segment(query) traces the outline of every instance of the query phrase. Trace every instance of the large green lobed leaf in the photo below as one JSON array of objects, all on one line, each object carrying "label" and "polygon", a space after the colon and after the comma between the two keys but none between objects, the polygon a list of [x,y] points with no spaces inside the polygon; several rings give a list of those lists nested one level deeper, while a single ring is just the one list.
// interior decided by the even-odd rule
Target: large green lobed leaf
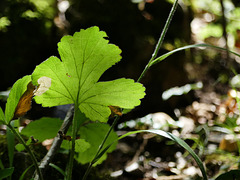
[{"label": "large green lobed leaf", "polygon": [[106,122],[111,112],[108,106],[118,106],[122,108],[126,108],[131,109],[140,104],[140,99],[144,97],[145,93],[144,92],[145,88],[140,84],[128,79],[121,79],[105,82],[97,82],[103,73],[109,68],[122,59],[120,55],[121,51],[117,46],[108,43],[107,36],[105,32],[99,31],[99,27],[93,27],[77,32],[72,36],[66,36],[62,38],[60,43],[58,43],[58,48],[61,60],[56,57],[51,57],[36,67],[32,75],[33,84],[38,86],[38,80],[43,77],[51,78],[51,87],[44,93],[35,97],[36,102],[41,104],[46,107],[50,107],[54,106],[74,103],[90,120],[97,120],[102,122]]}]

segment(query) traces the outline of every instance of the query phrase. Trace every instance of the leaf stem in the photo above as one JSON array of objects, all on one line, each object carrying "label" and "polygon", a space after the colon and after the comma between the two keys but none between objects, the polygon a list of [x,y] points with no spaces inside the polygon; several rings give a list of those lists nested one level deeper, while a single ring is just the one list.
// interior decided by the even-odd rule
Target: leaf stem
[{"label": "leaf stem", "polygon": [[30,146],[27,146],[24,140],[20,134],[16,129],[15,131],[15,128],[10,125],[10,123],[7,125],[10,130],[11,128],[11,130],[15,135],[18,139],[23,145],[28,152],[32,160],[37,172],[39,176],[39,179],[42,180],[43,180],[43,177],[41,172],[38,166],[38,163],[36,158],[32,151],[29,147]]},{"label": "leaf stem", "polygon": [[74,161],[75,147],[75,143],[78,126],[77,128],[77,120],[76,116],[77,118],[78,103],[75,103],[74,112],[72,124],[72,146],[70,151],[70,155],[68,163],[66,170],[66,180],[71,180],[72,178],[73,163]]},{"label": "leaf stem", "polygon": [[151,58],[145,68],[140,76],[137,81],[138,82],[140,82],[148,70],[149,70],[151,62],[155,59],[161,47],[167,31],[168,29],[174,14],[177,8],[178,0],[175,0],[175,1],[172,7],[166,22],[161,34],[157,43],[154,51]]}]

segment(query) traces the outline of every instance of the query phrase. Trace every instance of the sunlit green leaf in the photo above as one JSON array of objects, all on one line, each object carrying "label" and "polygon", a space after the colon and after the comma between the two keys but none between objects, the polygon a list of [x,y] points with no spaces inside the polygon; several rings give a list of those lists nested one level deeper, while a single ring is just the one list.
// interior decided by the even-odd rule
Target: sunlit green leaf
[{"label": "sunlit green leaf", "polygon": [[3,32],[7,31],[7,27],[11,25],[11,22],[8,17],[1,17],[0,20],[0,31],[4,31]]},{"label": "sunlit green leaf", "polygon": [[58,48],[61,60],[56,57],[51,57],[38,66],[37,66],[32,75],[33,83],[34,85],[41,84],[38,80],[46,76],[49,86],[45,93],[35,97],[36,102],[48,107],[66,104],[76,104],[86,116],[92,120],[96,120],[106,122],[111,112],[108,106],[118,106],[122,108],[126,108],[131,109],[140,104],[140,99],[144,97],[145,93],[144,92],[145,88],[139,83],[134,83],[134,81],[129,79],[122,79],[106,82],[97,82],[102,74],[109,68],[121,59],[120,55],[121,51],[117,46],[108,43],[107,36],[105,32],[99,31],[99,27],[93,27],[77,32],[72,36],[67,36],[63,37],[58,45]]}]

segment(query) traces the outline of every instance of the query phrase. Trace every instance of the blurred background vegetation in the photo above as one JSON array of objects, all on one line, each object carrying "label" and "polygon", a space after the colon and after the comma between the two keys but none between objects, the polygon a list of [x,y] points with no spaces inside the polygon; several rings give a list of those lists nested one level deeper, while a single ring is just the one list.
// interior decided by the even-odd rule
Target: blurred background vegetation
[{"label": "blurred background vegetation", "polygon": [[[123,60],[104,74],[101,80],[107,80],[122,77],[127,77],[137,79],[150,58],[172,5],[173,0],[92,0],[86,1],[82,0],[1,0],[0,5],[0,51],[1,57],[0,72],[1,80],[0,91],[4,91],[10,88],[16,80],[27,74],[31,74],[35,66],[52,55],[58,56],[57,47],[57,43],[63,35],[72,34],[82,28],[86,28],[96,25],[102,30],[107,32],[110,42],[119,46],[122,50],[122,54]],[[163,111],[171,114],[174,108],[180,108],[190,104],[197,97],[191,93],[180,97],[173,97],[165,102],[162,99],[162,93],[171,87],[180,86],[190,83],[203,82],[205,88],[208,85],[216,85],[218,91],[225,94],[227,90],[222,87],[222,83],[228,83],[228,80],[233,74],[229,67],[233,66],[236,71],[239,69],[238,60],[224,52],[208,49],[206,50],[194,50],[178,53],[169,58],[165,61],[151,69],[142,82],[147,87],[147,95],[143,102],[144,106],[140,107],[132,114],[128,115],[133,117],[146,115],[147,113]],[[161,54],[182,46],[201,42],[205,42],[238,51],[240,47],[240,2],[237,0],[180,0],[178,8],[164,42],[163,47],[159,53]]]},{"label": "blurred background vegetation", "polygon": [[[239,98],[233,88],[240,89],[240,58],[224,51],[208,48],[199,48],[179,52],[169,57],[165,60],[151,68],[142,81],[146,89],[146,96],[142,101],[142,105],[138,107],[132,112],[124,116],[119,125],[118,130],[124,129],[162,129],[168,131],[185,139],[204,161],[210,178],[216,176],[222,172],[240,167],[239,159],[240,145],[239,141],[240,127],[239,110],[237,104]],[[109,37],[110,42],[119,46],[122,51],[122,61],[108,70],[101,78],[101,80],[110,80],[122,77],[132,78],[137,80],[152,54],[174,0],[28,0],[0,0],[0,75],[1,79],[0,88],[0,105],[5,108],[4,96],[16,80],[27,74],[31,74],[35,67],[50,56],[58,56],[57,45],[62,36],[93,26],[99,26],[101,30],[105,31]],[[189,44],[206,43],[222,47],[240,53],[240,0],[179,0],[179,5],[169,29],[159,55]],[[183,151],[179,154],[180,148],[166,141],[162,144],[162,139],[149,137],[134,138],[126,140],[124,144],[120,142],[118,149],[110,155],[103,167],[111,171],[118,170],[118,166],[124,164],[124,168],[129,158],[141,156],[139,165],[144,173],[150,171],[169,174],[169,172],[177,174],[175,169],[183,171],[196,165],[190,159],[182,168],[178,167],[179,162],[187,156]],[[34,120],[44,116],[48,116],[48,110],[41,110],[33,101],[33,108],[27,114],[27,118]],[[177,163],[173,166],[163,166],[159,164],[170,160]],[[128,143],[128,149],[126,154],[120,146]],[[226,135],[233,135],[230,139]]]}]

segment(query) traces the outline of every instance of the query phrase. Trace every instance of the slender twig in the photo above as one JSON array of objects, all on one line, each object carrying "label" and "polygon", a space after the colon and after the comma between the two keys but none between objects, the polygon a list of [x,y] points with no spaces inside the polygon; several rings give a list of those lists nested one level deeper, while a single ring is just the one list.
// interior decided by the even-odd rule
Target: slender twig
[{"label": "slender twig", "polygon": [[[40,169],[43,175],[43,177],[45,173],[47,168],[55,155],[60,147],[63,140],[63,139],[59,133],[58,134],[54,139],[53,143],[51,147],[45,156],[42,160],[39,166]],[[73,113],[74,106],[72,105],[69,109],[65,117],[62,125],[59,131],[61,131],[65,135],[72,121]],[[39,177],[36,173],[34,179],[37,180],[39,180]]]},{"label": "slender twig", "polygon": [[39,167],[38,168],[38,163],[36,158],[32,151],[29,147],[30,146],[27,146],[24,140],[17,130],[15,130],[15,128],[11,126],[10,122],[8,125],[7,125],[10,130],[11,128],[11,130],[25,148],[29,154],[32,160],[35,167],[40,180],[43,180],[43,177]]},{"label": "slender twig", "polygon": [[149,69],[150,67],[151,62],[155,59],[161,47],[167,31],[168,29],[174,14],[177,8],[178,2],[178,0],[175,0],[175,1],[172,7],[166,22],[161,34],[157,43],[154,51],[151,58],[145,68],[140,76],[137,81],[140,82],[141,80]]}]

